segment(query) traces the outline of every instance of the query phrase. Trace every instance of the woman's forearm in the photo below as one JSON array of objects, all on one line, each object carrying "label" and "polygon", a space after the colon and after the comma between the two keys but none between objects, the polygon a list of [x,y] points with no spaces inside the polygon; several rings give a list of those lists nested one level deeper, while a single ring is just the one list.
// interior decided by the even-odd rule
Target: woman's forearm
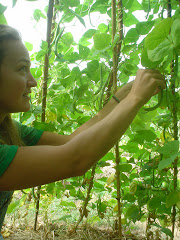
[{"label": "woman's forearm", "polygon": [[88,170],[93,164],[106,154],[121,137],[127,129],[133,120],[137,113],[141,107],[141,105],[135,98],[131,97],[127,97],[126,99],[122,100],[122,102],[116,106],[113,111],[100,121],[91,127],[77,135],[71,140],[67,143],[67,147],[74,144],[74,148],[75,152],[71,154],[74,155],[79,156],[75,165],[79,168],[76,172],[82,172],[82,174]]},{"label": "woman's forearm", "polygon": [[[113,98],[111,98],[111,99],[96,115],[88,121],[79,127],[76,131],[71,134],[71,137],[77,136],[76,135],[92,126],[107,116],[118,104],[118,102]],[[132,86],[132,82],[129,83],[125,85],[116,92],[115,96],[121,101],[128,95],[130,91]]]}]

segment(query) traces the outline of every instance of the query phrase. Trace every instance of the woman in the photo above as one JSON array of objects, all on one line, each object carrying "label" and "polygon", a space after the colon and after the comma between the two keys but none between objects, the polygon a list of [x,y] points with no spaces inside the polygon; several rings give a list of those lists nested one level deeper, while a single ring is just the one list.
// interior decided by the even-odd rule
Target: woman
[{"label": "woman", "polygon": [[0,221],[0,229],[1,229],[5,215],[13,190],[28,188],[56,181],[70,177],[82,175],[95,163],[105,155],[121,137],[129,126],[140,109],[153,95],[158,93],[160,88],[165,88],[165,83],[164,78],[158,71],[152,70],[138,70],[135,81],[122,87],[116,94],[97,115],[84,124],[69,136],[49,132],[45,132],[24,126],[15,122],[11,118],[10,113],[19,112],[25,112],[30,109],[29,96],[31,92],[31,88],[37,85],[30,71],[30,60],[28,52],[21,40],[19,33],[11,27],[4,25],[0,25],[0,138]]}]

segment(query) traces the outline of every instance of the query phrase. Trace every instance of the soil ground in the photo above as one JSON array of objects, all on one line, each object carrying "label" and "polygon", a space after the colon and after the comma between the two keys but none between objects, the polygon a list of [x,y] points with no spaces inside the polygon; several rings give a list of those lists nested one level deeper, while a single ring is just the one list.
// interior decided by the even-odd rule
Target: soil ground
[{"label": "soil ground", "polygon": [[[87,224],[81,225],[77,228],[76,233],[73,229],[74,225],[58,224],[49,224],[47,229],[44,225],[39,225],[37,231],[34,231],[33,227],[26,227],[23,225],[18,228],[9,226],[9,227],[5,226],[2,230],[2,233],[5,240],[118,240],[120,239],[117,232],[107,227],[99,227],[91,226]],[[121,240],[148,240],[145,236],[145,231],[146,227],[145,224],[140,223],[135,225],[134,230],[130,231],[126,230],[123,230],[123,235]],[[160,232],[155,229],[151,231],[152,235],[150,235],[149,240],[170,240],[170,237],[160,235]],[[180,240],[180,230],[176,229],[174,240]]]},{"label": "soil ground", "polygon": [[[72,228],[67,228],[66,224],[59,226],[51,226],[51,227],[47,232],[47,229],[41,229],[41,228],[36,231],[32,229],[28,229],[24,230],[20,229],[4,229],[4,239],[7,240],[118,240],[118,233],[107,229],[103,229],[87,226],[82,226],[78,228],[76,232],[73,231]],[[126,234],[123,238],[125,240],[137,240],[142,239],[140,240],[145,240],[145,239],[142,235],[137,236],[137,232],[136,234],[129,234],[131,235]]]}]

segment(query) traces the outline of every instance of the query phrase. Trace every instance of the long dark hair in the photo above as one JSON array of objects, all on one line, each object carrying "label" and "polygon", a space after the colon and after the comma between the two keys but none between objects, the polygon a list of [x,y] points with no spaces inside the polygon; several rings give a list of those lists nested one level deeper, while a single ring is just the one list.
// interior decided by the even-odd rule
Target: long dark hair
[{"label": "long dark hair", "polygon": [[[17,128],[15,123],[14,122],[11,117],[11,114],[7,114],[3,120],[0,124],[0,144],[4,144],[13,145],[23,146],[24,145],[21,139]],[[6,42],[10,40],[15,40],[22,41],[21,37],[18,31],[15,29],[7,25],[0,24],[0,65],[1,65],[6,53]],[[1,82],[1,78],[0,80]]]}]

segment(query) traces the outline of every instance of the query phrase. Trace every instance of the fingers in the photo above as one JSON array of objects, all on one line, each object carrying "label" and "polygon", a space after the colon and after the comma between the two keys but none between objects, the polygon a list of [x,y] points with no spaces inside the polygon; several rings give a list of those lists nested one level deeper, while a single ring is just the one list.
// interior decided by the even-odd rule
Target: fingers
[{"label": "fingers", "polygon": [[156,73],[161,74],[159,70],[155,69],[140,69],[137,71],[145,71],[151,74]]},{"label": "fingers", "polygon": [[156,79],[156,82],[157,86],[161,88],[161,89],[165,89],[166,88],[166,84],[165,80],[162,80]]},{"label": "fingers", "polygon": [[131,93],[139,96],[139,100],[140,98],[143,104],[150,100],[151,97],[156,94],[161,90],[165,88],[166,88],[166,84],[164,76],[158,71],[160,70],[145,69],[141,69],[137,71],[136,78],[132,87]]},{"label": "fingers", "polygon": [[137,75],[140,71],[140,75],[147,79],[148,81],[150,80],[155,82],[159,85],[156,86],[159,86],[163,88],[163,90],[166,86],[166,83],[164,75],[163,75],[158,71],[160,70],[144,69],[140,69],[139,71],[138,69]]},{"label": "fingers", "polygon": [[155,89],[153,96],[154,95],[158,94],[161,90],[166,88],[166,82],[161,80],[157,80],[156,78],[155,82],[156,80],[157,89],[156,87],[156,91]]}]

